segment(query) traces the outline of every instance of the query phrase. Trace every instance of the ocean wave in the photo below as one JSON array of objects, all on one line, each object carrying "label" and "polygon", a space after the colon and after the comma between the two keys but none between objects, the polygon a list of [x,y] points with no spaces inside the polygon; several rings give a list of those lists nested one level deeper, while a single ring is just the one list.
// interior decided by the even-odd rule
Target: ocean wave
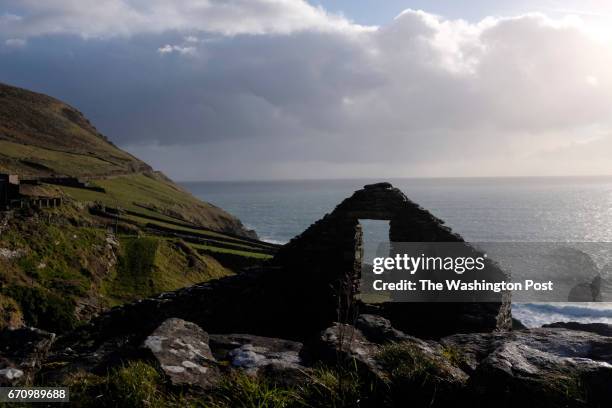
[{"label": "ocean wave", "polygon": [[279,245],[284,245],[289,241],[284,241],[267,237],[262,237],[261,240],[268,243]]},{"label": "ocean wave", "polygon": [[571,321],[586,323],[591,323],[598,322],[612,324],[612,303],[526,303],[522,304],[513,304],[513,316],[529,327],[539,327],[545,324],[562,321],[564,322]]}]

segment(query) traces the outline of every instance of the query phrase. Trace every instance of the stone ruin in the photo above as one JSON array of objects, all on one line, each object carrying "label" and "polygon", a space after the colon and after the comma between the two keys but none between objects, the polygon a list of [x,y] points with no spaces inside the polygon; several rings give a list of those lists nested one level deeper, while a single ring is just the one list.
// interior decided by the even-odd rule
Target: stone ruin
[{"label": "stone ruin", "polygon": [[31,194],[31,188],[32,180],[20,180],[19,175],[9,174],[0,174],[0,211],[5,211],[13,209],[40,208],[55,208],[62,205],[62,197],[57,197],[40,196]]},{"label": "stone ruin", "polygon": [[[427,211],[411,201],[398,189],[387,183],[378,183],[365,186],[337,206],[334,211],[318,221],[282,248],[274,259],[274,263],[283,268],[286,274],[296,281],[304,294],[300,303],[323,320],[350,322],[361,312],[366,311],[382,315],[390,319],[394,326],[408,333],[429,337],[435,337],[451,333],[501,330],[511,328],[511,319],[509,294],[499,295],[499,302],[475,303],[414,303],[388,302],[373,307],[356,301],[360,285],[363,249],[362,232],[359,219],[389,220],[389,242],[394,243],[410,242],[437,243],[441,242],[464,243],[469,252],[474,250],[440,220]],[[491,264],[487,269],[489,279],[500,280],[506,277],[505,273]]]},{"label": "stone ruin", "polygon": [[335,210],[318,221],[282,248],[268,265],[228,277],[182,289],[114,308],[61,340],[60,344],[76,348],[78,344],[100,344],[113,339],[129,337],[138,342],[167,318],[181,318],[195,323],[212,333],[242,333],[299,340],[305,340],[337,321],[350,323],[359,313],[372,313],[386,317],[400,330],[424,337],[437,338],[451,333],[486,332],[511,329],[510,298],[503,296],[498,302],[478,303],[388,303],[369,305],[360,302],[356,299],[360,277],[362,240],[359,219],[382,219],[390,221],[390,241],[464,242],[462,238],[443,225],[441,221],[411,201],[399,190],[384,182],[366,186],[342,202]]}]

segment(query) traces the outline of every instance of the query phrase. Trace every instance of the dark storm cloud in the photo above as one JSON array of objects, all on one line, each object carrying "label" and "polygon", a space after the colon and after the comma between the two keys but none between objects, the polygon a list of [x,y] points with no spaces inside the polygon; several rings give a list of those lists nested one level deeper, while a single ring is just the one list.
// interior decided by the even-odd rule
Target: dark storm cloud
[{"label": "dark storm cloud", "polygon": [[[13,7],[0,10],[0,80],[55,95],[84,111],[111,139],[179,178],[302,177],[383,175],[511,173],[527,168],[534,172],[565,170],[564,163],[541,159],[540,152],[608,137],[612,102],[612,52],[608,43],[595,40],[574,20],[553,21],[541,15],[485,20],[476,24],[441,18],[421,12],[406,11],[384,27],[361,27],[299,1],[235,1],[229,10],[220,3],[186,0],[176,3],[105,0],[106,8],[97,15],[81,10],[68,2],[52,0],[46,8],[33,1],[7,2]],[[603,167],[582,157],[575,160],[577,173]],[[268,15],[270,7],[277,11],[273,19]]]}]

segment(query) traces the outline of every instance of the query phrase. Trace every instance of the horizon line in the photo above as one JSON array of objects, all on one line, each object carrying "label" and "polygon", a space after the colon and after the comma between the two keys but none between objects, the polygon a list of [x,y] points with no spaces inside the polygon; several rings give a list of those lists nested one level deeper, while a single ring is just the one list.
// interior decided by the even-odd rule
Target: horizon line
[{"label": "horizon line", "polygon": [[612,174],[597,174],[595,175],[551,175],[539,176],[535,175],[497,176],[415,176],[403,177],[399,176],[389,177],[343,177],[321,178],[284,178],[256,179],[240,179],[214,180],[210,179],[196,180],[184,180],[174,179],[179,183],[238,183],[251,182],[255,183],[270,182],[295,182],[334,181],[350,181],[359,180],[363,181],[384,182],[387,180],[443,180],[454,179],[458,180],[477,179],[561,179],[565,178],[568,179],[572,178],[576,179],[585,178],[612,178]]}]

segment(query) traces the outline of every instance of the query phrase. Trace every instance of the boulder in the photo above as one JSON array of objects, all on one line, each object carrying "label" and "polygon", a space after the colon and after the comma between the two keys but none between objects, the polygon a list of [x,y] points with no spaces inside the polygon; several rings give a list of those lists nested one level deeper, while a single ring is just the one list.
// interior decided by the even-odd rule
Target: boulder
[{"label": "boulder", "polygon": [[143,347],[149,350],[172,385],[195,387],[203,389],[210,389],[217,384],[221,376],[220,370],[208,344],[209,337],[207,333],[196,324],[175,318],[170,318],[165,321],[152,333],[144,340]]},{"label": "boulder", "polygon": [[355,327],[360,330],[363,335],[370,341],[379,344],[384,344],[388,343],[409,341],[420,345],[425,348],[436,342],[428,342],[406,334],[403,332],[394,328],[389,320],[379,315],[371,314],[360,314],[356,320]]},{"label": "boulder", "polygon": [[339,323],[335,324],[321,332],[313,351],[316,359],[331,365],[338,365],[351,367],[355,366],[359,371],[367,376],[383,382],[387,382],[387,377],[377,360],[376,357],[380,350],[380,346],[368,340],[360,330],[353,326]]},{"label": "boulder", "polygon": [[298,356],[302,351],[304,344],[289,340],[252,335],[248,334],[211,334],[209,344],[215,356],[221,360],[227,359],[228,353],[242,346],[250,345],[257,348],[265,349],[269,352],[286,353],[290,353]]},{"label": "boulder", "polygon": [[568,295],[568,302],[602,302],[602,284],[603,280],[601,276],[597,275],[590,282],[586,282],[580,283],[574,286],[570,291]]},{"label": "boulder", "polygon": [[530,406],[546,407],[567,406],[612,406],[612,393],[609,388],[612,383],[612,338],[593,333],[557,328],[541,328],[504,333],[474,334],[463,334],[450,336],[441,340],[442,345],[459,350],[461,357],[471,376],[470,381],[475,398],[487,406],[491,404],[501,407]]},{"label": "boulder", "polygon": [[404,333],[393,328],[389,320],[381,316],[373,314],[360,314],[356,320],[355,327],[361,331],[368,340],[380,344],[391,342],[395,342],[403,340],[406,336]]},{"label": "boulder", "polygon": [[249,375],[262,376],[277,384],[288,385],[296,384],[303,380],[309,369],[305,367],[301,354],[303,347],[302,343],[281,339],[257,336],[246,334],[217,334],[210,336],[210,345],[213,353],[219,361],[226,362],[234,369],[243,370]]},{"label": "boulder", "polygon": [[13,330],[7,329],[0,332],[0,386],[12,386],[27,385],[31,383],[35,374],[40,368],[43,361],[46,357],[55,339],[55,334],[33,328],[27,327]]},{"label": "boulder", "polygon": [[543,325],[544,328],[562,328],[593,333],[608,337],[612,337],[612,325],[603,323],[589,323],[567,322],[556,322],[549,324]]},{"label": "boulder", "polygon": [[[405,334],[393,328],[386,319],[372,315],[361,315],[356,324],[365,329],[370,337],[356,327],[337,323],[322,332],[319,339],[318,356],[321,360],[332,366],[339,365],[359,372],[362,379],[370,383],[371,391],[367,397],[375,401],[374,407],[384,403],[393,406],[404,406],[408,401],[413,407],[430,406],[443,407],[464,401],[464,391],[469,376],[456,366],[443,354],[441,346],[437,343],[424,341]],[[384,345],[374,343],[369,339],[375,339]]]}]

